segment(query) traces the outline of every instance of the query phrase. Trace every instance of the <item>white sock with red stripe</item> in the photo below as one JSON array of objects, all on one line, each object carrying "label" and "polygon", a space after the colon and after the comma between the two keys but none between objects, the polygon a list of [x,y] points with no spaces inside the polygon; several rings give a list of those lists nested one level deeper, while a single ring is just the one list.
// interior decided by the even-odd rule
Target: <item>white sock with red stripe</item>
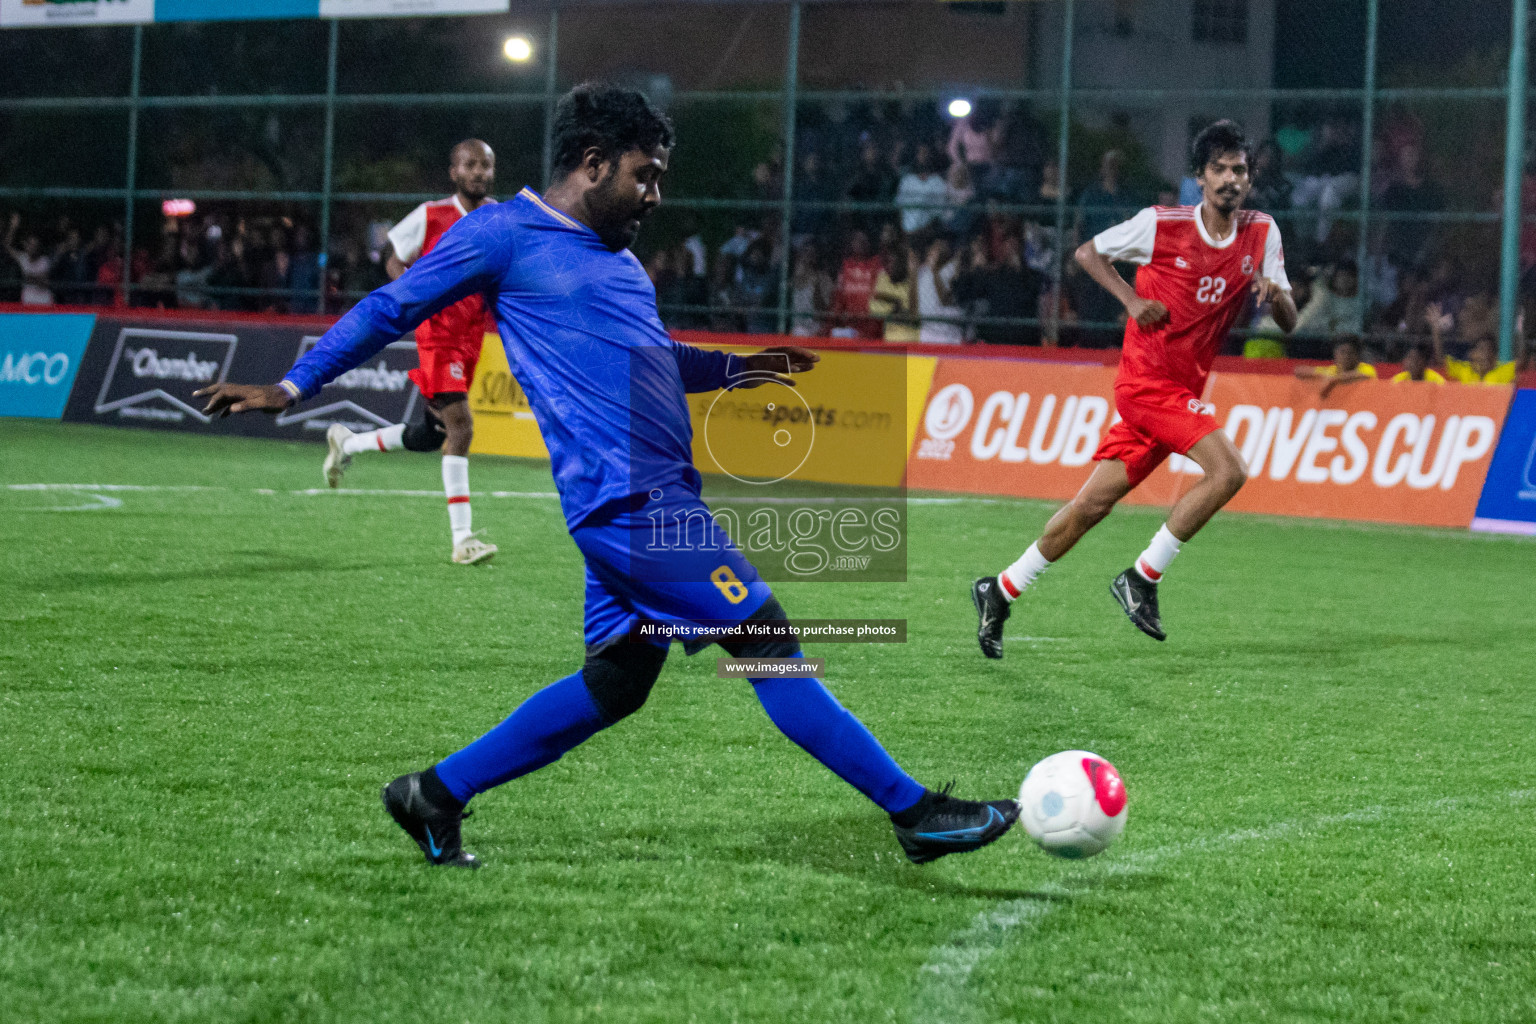
[{"label": "white sock with red stripe", "polygon": [[403,448],[403,434],[406,424],[395,424],[381,429],[354,434],[344,440],[342,447],[344,454],[353,455],[369,451],[389,451]]},{"label": "white sock with red stripe", "polygon": [[1159,582],[1171,563],[1180,551],[1181,541],[1170,531],[1165,523],[1159,530],[1147,548],[1138,558],[1135,565],[1137,572],[1146,580],[1153,583]]},{"label": "white sock with red stripe", "polygon": [[1034,581],[1036,577],[1053,563],[1045,558],[1040,552],[1037,543],[1032,545],[1018,560],[998,575],[999,588],[1010,603],[1014,600]]},{"label": "white sock with red stripe", "polygon": [[453,545],[457,546],[471,536],[471,512],[467,457],[446,455],[442,459],[442,477],[447,500]]}]

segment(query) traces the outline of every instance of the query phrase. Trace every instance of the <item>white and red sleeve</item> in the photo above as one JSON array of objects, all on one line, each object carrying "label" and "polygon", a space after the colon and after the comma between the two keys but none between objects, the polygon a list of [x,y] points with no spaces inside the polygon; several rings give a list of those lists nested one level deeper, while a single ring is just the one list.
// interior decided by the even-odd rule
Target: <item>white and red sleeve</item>
[{"label": "white and red sleeve", "polygon": [[414,262],[420,255],[425,243],[427,227],[427,204],[423,203],[417,207],[387,233],[398,259],[408,265]]},{"label": "white and red sleeve", "polygon": [[1271,222],[1268,226],[1266,237],[1262,272],[1264,277],[1274,282],[1287,292],[1292,290],[1286,274],[1283,248],[1278,224]]},{"label": "white and red sleeve", "polygon": [[1156,239],[1157,221],[1157,212],[1155,208],[1149,207],[1142,210],[1132,218],[1111,227],[1095,236],[1093,240],[1095,250],[1111,260],[1130,262],[1142,265],[1150,264]]}]

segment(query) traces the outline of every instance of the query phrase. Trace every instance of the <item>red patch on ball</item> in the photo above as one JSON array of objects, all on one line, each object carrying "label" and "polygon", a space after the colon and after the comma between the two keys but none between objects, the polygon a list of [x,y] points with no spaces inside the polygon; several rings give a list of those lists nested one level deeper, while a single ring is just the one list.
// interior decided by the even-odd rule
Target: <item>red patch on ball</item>
[{"label": "red patch on ball", "polygon": [[1115,817],[1125,808],[1127,796],[1123,782],[1116,769],[1107,761],[1084,757],[1082,764],[1093,785],[1096,799],[1103,812],[1110,817]]}]

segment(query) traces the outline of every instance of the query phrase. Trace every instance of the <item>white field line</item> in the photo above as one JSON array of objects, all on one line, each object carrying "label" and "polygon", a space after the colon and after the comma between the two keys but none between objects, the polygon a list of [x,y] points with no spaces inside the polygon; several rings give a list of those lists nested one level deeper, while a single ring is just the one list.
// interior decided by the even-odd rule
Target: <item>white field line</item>
[{"label": "white field line", "polygon": [[[1227,513],[1284,527],[1412,537],[1433,537],[1481,543],[1532,543],[1536,537],[1455,529],[1390,524],[1275,516],[1253,513]],[[707,500],[719,502],[745,502],[801,504],[903,500],[906,505],[925,506],[1015,504],[1057,508],[1061,503],[1030,499],[965,496],[944,497],[919,496],[902,499],[857,497],[843,498],[811,498],[719,496]],[[237,491],[242,489],[214,486],[166,485],[25,483],[5,485],[9,490],[110,491]],[[325,488],[307,488],[285,492],[294,496],[412,497],[441,498],[443,492],[436,490]],[[471,492],[472,497],[502,499],[556,499],[557,492],[530,491]],[[1166,515],[1166,510],[1159,507],[1130,505],[1121,507],[1124,512],[1145,512]],[[270,496],[279,492],[266,488],[252,488],[247,492]],[[115,507],[98,505],[79,508]]]},{"label": "white field line", "polygon": [[896,496],[876,497],[860,496],[838,497],[819,496],[813,497],[735,495],[731,496],[712,496],[705,500],[723,503],[744,503],[796,505],[864,503],[880,503],[898,501],[914,505],[996,504],[995,499],[976,497],[937,498],[933,497],[909,497],[904,499]]},{"label": "white field line", "polygon": [[[270,496],[280,493],[303,497],[333,495],[371,497],[418,497],[443,499],[442,490],[312,488],[280,492],[270,488],[243,489],[217,486],[108,484],[96,483],[15,483],[5,485],[10,491],[117,492],[242,492]],[[505,499],[554,499],[559,496],[555,492],[493,491],[474,491],[471,496]]]},{"label": "white field line", "polygon": [[966,987],[969,977],[977,966],[1005,943],[1009,934],[1024,927],[1033,927],[1051,911],[1051,904],[1045,899],[1018,899],[1001,903],[976,915],[967,927],[953,934],[947,942],[933,949],[920,971],[919,988],[911,1016],[916,1024],[955,1023],[981,1021],[979,1010],[970,999]]},{"label": "white field line", "polygon": [[977,497],[954,497],[948,498],[926,497],[909,497],[904,500],[909,504],[920,505],[984,504],[989,505],[999,503],[998,499]]},{"label": "white field line", "polygon": [[[1495,541],[1502,538],[1528,543],[1533,539],[1531,535],[1490,533],[1450,527],[1440,527],[1280,515],[1230,510],[1222,512],[1222,516],[1269,524],[1273,526],[1311,530],[1323,530],[1420,538],[1449,538],[1480,542]],[[956,501],[1034,507],[1053,512],[1066,503],[1062,500],[998,496],[990,498],[908,498],[908,503],[941,503]],[[1115,507],[1118,515],[1166,517],[1169,510],[1167,506],[1121,503]]]},{"label": "white field line", "polygon": [[123,501],[107,492],[125,492],[155,490],[196,491],[213,489],[189,486],[183,487],[99,484],[59,484],[38,483],[34,484],[9,484],[8,489],[15,491],[50,492],[64,492],[74,494],[85,500],[83,504],[39,508],[35,511],[58,512],[95,511],[122,507]]},{"label": "white field line", "polygon": [[[974,970],[1008,942],[1011,934],[1035,927],[1057,906],[1049,897],[1068,894],[1069,888],[1053,883],[1040,888],[1042,898],[1011,899],[978,913],[966,927],[954,933],[943,943],[933,948],[919,971],[919,987],[911,1018],[919,1024],[959,1024],[981,1020],[980,1012],[966,986]],[[1187,854],[1253,842],[1270,842],[1341,824],[1371,823],[1396,814],[1466,809],[1469,805],[1486,802],[1486,798],[1450,797],[1429,801],[1413,807],[1392,809],[1372,806],[1341,814],[1322,816],[1305,821],[1291,820],[1126,854],[1092,873],[1118,876]],[[1512,803],[1523,803],[1536,796],[1536,789],[1510,791],[1503,798]]]},{"label": "white field line", "polygon": [[123,499],[102,493],[92,491],[90,492],[77,492],[79,497],[84,499],[84,503],[78,505],[44,507],[41,511],[56,512],[91,511],[123,507]]},{"label": "white field line", "polygon": [[197,486],[111,484],[88,483],[82,484],[46,483],[30,483],[28,484],[8,484],[7,488],[14,491],[112,491],[133,492],[173,491],[204,491],[224,490],[228,488]]},{"label": "white field line", "polygon": [[[873,503],[896,501],[917,505],[994,504],[995,499],[975,497],[936,498],[928,497],[909,498],[889,497],[796,497],[718,496],[707,500],[725,503],[816,504]],[[189,486],[162,485],[33,483],[29,484],[7,484],[8,489],[16,491],[127,491],[150,492],[212,491],[237,491],[241,489],[215,486]],[[443,498],[440,490],[337,488],[304,488],[281,492],[298,497],[333,496]],[[471,497],[502,499],[558,499],[557,491],[471,491]],[[248,492],[269,496],[280,492],[268,488],[252,488]]]},{"label": "white field line", "polygon": [[[441,490],[410,490],[331,488],[310,488],[290,491],[290,495],[307,497],[334,495],[376,497],[418,497],[442,499],[445,493]],[[473,491],[469,493],[473,497],[505,499],[556,499],[559,495],[555,492],[493,491],[489,492]]]}]

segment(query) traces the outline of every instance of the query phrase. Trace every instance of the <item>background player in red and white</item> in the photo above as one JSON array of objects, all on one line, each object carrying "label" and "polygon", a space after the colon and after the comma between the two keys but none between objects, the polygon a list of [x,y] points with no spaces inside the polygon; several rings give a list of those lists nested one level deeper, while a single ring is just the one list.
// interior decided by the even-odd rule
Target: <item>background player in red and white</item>
[{"label": "background player in red and white", "polygon": [[[327,433],[329,451],[323,467],[328,486],[337,487],[354,454],[404,448],[416,451],[443,451],[442,474],[452,533],[452,561],[470,565],[490,560],[498,549],[472,532],[467,457],[473,435],[473,421],[467,398],[486,332],[493,329],[482,296],[474,294],[441,311],[415,329],[419,366],[409,374],[426,400],[421,421],[356,434],[337,423]],[[494,153],[485,142],[473,138],[459,143],[451,150],[449,176],[456,189],[454,196],[421,204],[388,232],[392,248],[386,267],[391,280],[397,278],[424,254],[431,251],[445,232],[471,211],[494,201],[488,194],[494,180]]]},{"label": "background player in red and white", "polygon": [[[1251,146],[1238,124],[1221,120],[1202,131],[1192,145],[1192,168],[1202,188],[1202,202],[1194,207],[1152,207],[1084,242],[1074,256],[1083,269],[1124,304],[1128,317],[1120,366],[1114,388],[1117,419],[1095,453],[1096,468],[1079,493],[1050,520],[1043,535],[1013,564],[996,576],[976,579],[971,593],[979,616],[978,641],[987,658],[1002,658],[1002,628],[1014,600],[1172,453],[1186,455],[1203,469],[1203,477],[1178,501],[1146,550],[1112,582],[1112,592],[1134,624],[1157,640],[1165,639],[1157,603],[1157,585],[1180,548],[1245,484],[1247,472],[1240,453],[1201,399],[1214,358],[1252,291],[1286,333],[1294,329],[1297,313],[1286,275],[1279,229],[1269,215],[1239,209],[1250,189]],[[1111,266],[1115,259],[1139,264],[1134,290]]]}]

